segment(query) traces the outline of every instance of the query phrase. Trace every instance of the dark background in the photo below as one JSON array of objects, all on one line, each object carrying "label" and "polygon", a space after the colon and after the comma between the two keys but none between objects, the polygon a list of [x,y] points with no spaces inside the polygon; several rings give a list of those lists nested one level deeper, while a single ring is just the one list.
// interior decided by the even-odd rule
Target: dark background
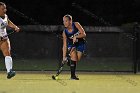
[{"label": "dark background", "polygon": [[[74,3],[78,4],[84,8],[90,11],[94,14],[98,16],[98,17],[102,17],[105,21],[109,22],[113,25],[120,25],[133,22],[139,22],[140,20],[140,15],[139,11],[140,5],[140,1],[138,0],[5,0],[5,3],[10,6],[14,8],[28,16],[34,19],[42,24],[52,25],[57,24],[62,24],[62,17],[66,14],[71,14],[73,17],[74,21],[81,21],[79,22],[83,25],[94,25],[92,26],[99,25],[104,25],[94,18],[80,11],[71,5]],[[9,9],[8,12],[10,19],[14,21],[15,23],[20,25],[27,24],[34,24],[24,19],[20,16],[12,11],[12,9]],[[16,21],[15,19],[16,16]]]}]

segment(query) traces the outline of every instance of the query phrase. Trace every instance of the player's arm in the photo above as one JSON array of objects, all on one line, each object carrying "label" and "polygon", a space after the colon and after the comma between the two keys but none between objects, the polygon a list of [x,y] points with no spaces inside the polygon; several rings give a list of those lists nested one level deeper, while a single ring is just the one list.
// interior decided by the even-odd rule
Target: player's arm
[{"label": "player's arm", "polygon": [[8,26],[12,28],[17,32],[19,32],[20,31],[19,27],[14,24],[13,22],[8,19]]},{"label": "player's arm", "polygon": [[75,25],[78,30],[80,33],[79,35],[75,36],[75,38],[85,38],[86,36],[86,34],[83,28],[80,24],[79,22],[75,22]]},{"label": "player's arm", "polygon": [[65,32],[63,30],[63,35],[62,33],[63,39],[63,60],[66,60],[66,56],[67,48],[67,40]]}]

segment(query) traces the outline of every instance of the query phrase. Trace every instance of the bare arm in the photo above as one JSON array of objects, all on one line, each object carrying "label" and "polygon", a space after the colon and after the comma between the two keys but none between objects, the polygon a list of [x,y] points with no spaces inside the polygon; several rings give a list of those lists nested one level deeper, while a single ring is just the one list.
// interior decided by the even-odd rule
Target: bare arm
[{"label": "bare arm", "polygon": [[73,37],[73,45],[77,40],[77,38],[85,38],[86,36],[86,34],[83,28],[80,24],[81,23],[75,22],[75,25],[78,30],[80,33],[79,35]]},{"label": "bare arm", "polygon": [[8,19],[8,26],[14,29],[15,29],[16,32],[19,32],[20,31],[19,27],[16,26],[13,22]]},{"label": "bare arm", "polygon": [[85,38],[86,36],[86,34],[83,28],[80,24],[79,22],[75,22],[75,25],[80,33],[80,34],[75,37],[78,38]]},{"label": "bare arm", "polygon": [[63,37],[63,60],[67,59],[66,58],[67,46],[67,40],[64,30],[62,35]]}]

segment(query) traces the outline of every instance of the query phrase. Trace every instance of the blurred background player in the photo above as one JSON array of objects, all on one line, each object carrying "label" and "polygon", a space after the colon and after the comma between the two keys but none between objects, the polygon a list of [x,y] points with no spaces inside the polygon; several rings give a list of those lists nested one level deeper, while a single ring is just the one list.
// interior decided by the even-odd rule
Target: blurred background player
[{"label": "blurred background player", "polygon": [[85,40],[86,34],[83,28],[80,24],[79,22],[73,22],[72,17],[71,15],[65,15],[63,18],[63,23],[65,27],[64,31],[63,32],[63,61],[67,60],[66,53],[67,53],[67,49],[70,49],[68,48],[73,47],[70,53],[71,62],[70,62],[71,78],[71,79],[78,80],[80,79],[75,75],[76,65],[78,61],[80,61],[81,58],[83,53],[84,53],[85,49]]},{"label": "blurred background player", "polygon": [[7,35],[6,28],[8,26],[12,28],[17,32],[21,31],[20,30],[18,27],[9,20],[7,14],[6,16],[6,11],[7,11],[5,3],[1,2],[0,3],[0,48],[5,58],[5,64],[7,71],[7,78],[9,79],[13,77],[14,75],[15,77],[15,71],[12,71],[12,59],[10,51],[11,49],[10,42],[8,36],[5,35]]}]

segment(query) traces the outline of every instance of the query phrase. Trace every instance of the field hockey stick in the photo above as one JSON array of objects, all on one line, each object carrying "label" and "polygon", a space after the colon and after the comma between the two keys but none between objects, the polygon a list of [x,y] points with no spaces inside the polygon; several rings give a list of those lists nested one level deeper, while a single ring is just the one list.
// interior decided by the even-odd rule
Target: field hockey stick
[{"label": "field hockey stick", "polygon": [[0,38],[2,40],[12,34],[16,32],[14,31],[11,32],[1,37]]},{"label": "field hockey stick", "polygon": [[16,32],[14,31],[13,31],[9,33],[8,34],[3,36],[3,38],[8,36]]},{"label": "field hockey stick", "polygon": [[[64,66],[66,62],[61,62],[61,64],[55,76],[54,74],[52,77],[53,81],[54,80],[58,79],[55,77],[59,76],[59,75],[62,71],[63,70],[63,66]],[[70,48],[69,50],[68,48],[67,57],[67,62],[70,58],[70,55],[72,51],[74,48],[74,43]]]}]

